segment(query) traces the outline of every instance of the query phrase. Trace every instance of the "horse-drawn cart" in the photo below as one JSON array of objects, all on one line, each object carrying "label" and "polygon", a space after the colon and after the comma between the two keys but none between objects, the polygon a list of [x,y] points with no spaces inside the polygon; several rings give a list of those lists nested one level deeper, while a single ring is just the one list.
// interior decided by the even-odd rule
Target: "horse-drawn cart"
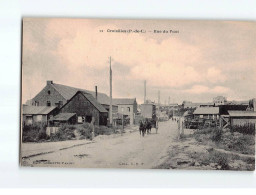
[{"label": "horse-drawn cart", "polygon": [[148,125],[149,126],[150,124],[150,129],[153,128],[155,128],[157,133],[158,127],[158,122],[156,114],[156,108],[155,104],[151,103],[146,103],[141,105],[141,114],[144,120]]}]

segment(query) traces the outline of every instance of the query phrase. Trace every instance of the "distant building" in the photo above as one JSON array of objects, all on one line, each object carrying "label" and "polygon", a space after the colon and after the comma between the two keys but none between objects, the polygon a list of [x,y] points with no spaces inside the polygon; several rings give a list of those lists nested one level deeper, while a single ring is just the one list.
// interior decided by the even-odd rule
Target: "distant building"
[{"label": "distant building", "polygon": [[214,105],[214,103],[194,103],[190,101],[183,101],[182,106],[184,107],[182,108],[188,109],[202,107],[213,107]]},{"label": "distant building", "polygon": [[223,96],[218,96],[213,98],[213,102],[215,106],[221,105],[225,105],[227,102],[227,98]]},{"label": "distant building", "polygon": [[137,113],[137,103],[136,98],[114,98],[113,101],[114,104],[118,106],[118,113],[121,114],[127,115],[130,119],[130,125],[133,125],[134,123],[135,114]]},{"label": "distant building", "polygon": [[198,118],[211,119],[218,119],[219,117],[219,107],[199,107],[194,111],[193,116],[194,114],[194,118]]},{"label": "distant building", "polygon": [[22,112],[22,120],[25,125],[31,125],[37,123],[48,123],[48,120],[58,113],[58,108],[54,106],[33,106],[23,105]]}]

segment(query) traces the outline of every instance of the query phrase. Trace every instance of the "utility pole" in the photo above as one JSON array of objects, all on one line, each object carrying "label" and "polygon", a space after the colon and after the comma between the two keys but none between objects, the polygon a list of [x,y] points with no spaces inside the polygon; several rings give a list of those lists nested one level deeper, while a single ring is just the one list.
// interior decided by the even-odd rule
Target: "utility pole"
[{"label": "utility pole", "polygon": [[111,55],[110,58],[110,103],[109,114],[110,124],[111,126],[113,122],[113,118],[112,111],[113,113],[112,108],[112,75],[111,60]]},{"label": "utility pole", "polygon": [[160,90],[158,90],[158,106],[160,106]]},{"label": "utility pole", "polygon": [[146,80],[144,80],[144,105],[146,102]]}]

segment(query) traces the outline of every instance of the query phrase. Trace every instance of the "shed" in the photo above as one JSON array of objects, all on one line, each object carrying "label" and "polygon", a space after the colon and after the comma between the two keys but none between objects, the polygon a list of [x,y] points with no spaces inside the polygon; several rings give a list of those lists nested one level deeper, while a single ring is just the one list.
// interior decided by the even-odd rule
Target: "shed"
[{"label": "shed", "polygon": [[249,123],[256,124],[256,112],[252,111],[228,111],[230,119],[230,124],[231,126],[236,125],[244,125]]},{"label": "shed", "polygon": [[30,125],[39,122],[45,122],[47,123],[49,119],[53,117],[53,116],[57,114],[58,110],[58,108],[54,106],[33,106],[23,105],[22,110],[23,121],[26,125]]},{"label": "shed", "polygon": [[106,109],[90,94],[82,91],[78,91],[60,110],[60,113],[75,113],[77,116],[77,123],[89,122],[89,124],[92,120],[93,117],[95,120],[95,125],[107,125],[107,121],[108,113]]},{"label": "shed", "polygon": [[195,118],[199,118],[212,119],[218,119],[219,117],[219,107],[198,107],[194,112],[194,114],[193,112]]},{"label": "shed", "polygon": [[77,119],[76,118],[76,113],[59,113],[59,114],[55,116],[51,119],[50,120],[49,119],[50,123],[54,124],[55,123],[64,123],[75,124]]}]

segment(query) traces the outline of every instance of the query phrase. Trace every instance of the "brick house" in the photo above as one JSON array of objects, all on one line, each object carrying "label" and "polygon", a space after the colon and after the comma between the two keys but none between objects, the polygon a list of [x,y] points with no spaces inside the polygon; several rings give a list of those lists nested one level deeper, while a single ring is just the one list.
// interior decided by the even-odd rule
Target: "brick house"
[{"label": "brick house", "polygon": [[136,98],[129,98],[131,99],[125,98],[114,98],[112,102],[118,106],[118,112],[119,114],[123,114],[129,117],[130,119],[130,125],[133,125],[134,123],[135,114],[137,113],[137,105]]},{"label": "brick house", "polygon": [[77,117],[77,123],[81,123],[86,122],[90,123],[94,117],[95,121],[95,125],[107,125],[108,111],[90,94],[82,91],[78,91],[66,104],[61,107],[60,112],[61,113],[70,113],[74,114],[75,113]]}]

